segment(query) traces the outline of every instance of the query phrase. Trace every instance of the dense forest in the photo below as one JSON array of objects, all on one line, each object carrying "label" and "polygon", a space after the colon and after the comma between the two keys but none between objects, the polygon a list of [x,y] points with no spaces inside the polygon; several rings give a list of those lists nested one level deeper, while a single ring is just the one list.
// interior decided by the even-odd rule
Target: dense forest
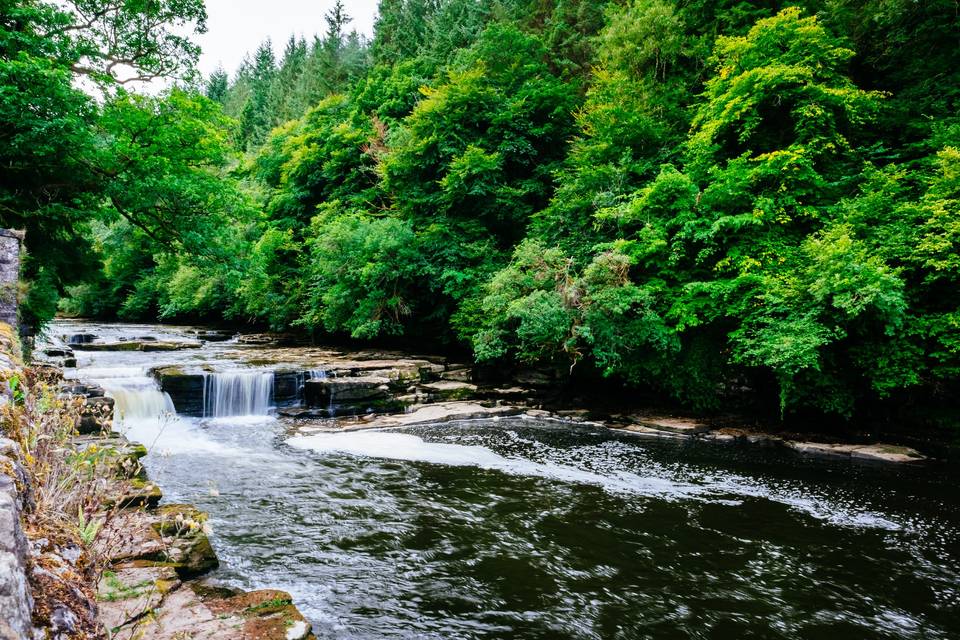
[{"label": "dense forest", "polygon": [[[101,1],[0,0],[0,225],[28,230],[23,318],[36,328],[59,312],[96,318],[247,323],[326,339],[391,340],[470,350],[479,363],[529,365],[611,379],[662,394],[697,410],[718,409],[747,389],[784,415],[813,411],[850,419],[872,405],[956,398],[960,382],[960,10],[955,0],[382,0],[372,40],[356,34],[342,2],[325,15],[325,30],[310,41],[292,37],[283,47],[255,43],[240,70],[200,79],[194,69],[199,50],[183,33],[205,29],[203,0]],[[135,91],[136,79],[175,78],[172,87],[157,95]]]}]

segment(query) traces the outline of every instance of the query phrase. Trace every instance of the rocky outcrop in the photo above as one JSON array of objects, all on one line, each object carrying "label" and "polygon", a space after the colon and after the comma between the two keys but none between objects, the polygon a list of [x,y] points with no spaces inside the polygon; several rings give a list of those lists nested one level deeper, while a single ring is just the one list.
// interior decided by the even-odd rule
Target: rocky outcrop
[{"label": "rocky outcrop", "polygon": [[836,457],[863,461],[887,463],[917,463],[923,461],[927,458],[911,447],[898,446],[879,443],[866,445],[850,444],[834,444],[814,442],[786,441],[786,445],[797,452],[808,455]]},{"label": "rocky outcrop", "polygon": [[178,414],[188,416],[204,416],[204,392],[206,375],[198,373],[187,373],[177,367],[163,367],[153,370],[152,373],[159,383],[161,390],[169,395]]},{"label": "rocky outcrop", "polygon": [[20,463],[20,448],[15,442],[0,437],[0,613],[0,640],[17,640],[29,637],[32,627],[31,620],[33,605],[27,574],[29,562],[29,548],[21,523],[22,512],[26,506],[25,500],[28,490],[27,477]]},{"label": "rocky outcrop", "polygon": [[375,414],[344,418],[339,420],[305,424],[299,427],[300,432],[306,434],[327,431],[346,431],[403,427],[450,422],[462,420],[487,419],[520,415],[525,411],[521,408],[512,406],[487,406],[474,402],[446,402],[418,406],[406,413],[381,415]]},{"label": "rocky outcrop", "polygon": [[195,579],[216,567],[218,562],[208,537],[207,515],[189,505],[166,505],[155,509],[125,511],[112,520],[98,538],[99,553],[110,563],[99,581],[97,592],[101,620],[114,640],[179,640],[183,638],[205,638],[211,640],[306,640],[313,637],[310,625],[293,604],[291,595],[283,591],[264,590],[247,593],[213,587]]},{"label": "rocky outcrop", "polygon": [[309,380],[305,382],[305,402],[308,407],[321,407],[330,404],[341,404],[387,398],[390,392],[390,379],[385,377],[373,376],[330,378]]},{"label": "rocky outcrop", "polygon": [[198,341],[160,341],[153,338],[142,338],[137,340],[81,343],[73,345],[73,349],[81,351],[139,351],[148,352],[177,351],[189,349],[197,349],[202,347],[202,343]]}]

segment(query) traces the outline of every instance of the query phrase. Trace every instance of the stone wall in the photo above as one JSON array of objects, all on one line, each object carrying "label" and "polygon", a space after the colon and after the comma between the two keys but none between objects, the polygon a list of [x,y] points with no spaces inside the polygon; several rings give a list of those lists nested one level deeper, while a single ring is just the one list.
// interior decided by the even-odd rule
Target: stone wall
[{"label": "stone wall", "polygon": [[[21,464],[22,453],[18,444],[12,440],[0,436],[0,640],[19,640],[30,637],[32,630],[31,615],[33,606],[27,574],[29,551],[27,539],[22,528],[21,513],[28,507],[30,499],[29,478]],[[21,364],[20,348],[16,336],[20,249],[23,236],[21,232],[0,230],[0,378],[6,382],[19,371]],[[9,385],[5,383],[0,398],[0,405],[11,401]]]},{"label": "stone wall", "polygon": [[33,606],[27,574],[28,560],[28,544],[21,525],[21,514],[26,506],[27,494],[25,490],[26,475],[19,463],[20,452],[17,443],[0,437],[0,640],[20,640],[31,636],[31,615]]},{"label": "stone wall", "polygon": [[19,276],[21,247],[24,236],[22,231],[0,229],[0,321],[12,327],[17,326]]}]

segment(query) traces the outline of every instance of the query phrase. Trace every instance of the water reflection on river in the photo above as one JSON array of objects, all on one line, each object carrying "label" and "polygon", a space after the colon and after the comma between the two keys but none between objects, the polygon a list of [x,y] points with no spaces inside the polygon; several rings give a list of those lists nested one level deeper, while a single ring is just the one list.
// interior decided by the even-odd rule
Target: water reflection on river
[{"label": "water reflection on river", "polygon": [[[323,638],[960,638],[960,514],[956,477],[943,469],[898,469],[802,459],[788,452],[752,446],[654,440],[592,428],[510,419],[381,432],[294,436],[290,425],[265,415],[200,419],[147,417],[142,414],[125,422],[131,437],[151,446],[147,470],[164,489],[167,500],[191,502],[210,512],[215,546],[223,564],[215,579],[246,589],[272,587],[288,590]],[[215,346],[187,355],[140,353],[80,353],[80,375],[104,380],[119,393],[156,393],[145,374],[149,365],[175,357],[217,359]]]}]

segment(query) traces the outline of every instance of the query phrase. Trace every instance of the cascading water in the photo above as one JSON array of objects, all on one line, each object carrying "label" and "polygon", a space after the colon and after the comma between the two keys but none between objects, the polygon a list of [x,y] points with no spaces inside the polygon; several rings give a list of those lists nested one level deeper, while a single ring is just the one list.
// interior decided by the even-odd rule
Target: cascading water
[{"label": "cascading water", "polygon": [[274,380],[274,372],[241,372],[215,373],[206,375],[204,385],[204,417],[213,418],[237,416],[263,416],[268,414],[272,404]]},{"label": "cascading water", "polygon": [[127,422],[155,420],[165,416],[174,416],[176,411],[169,395],[160,390],[154,378],[150,377],[141,369],[119,369],[93,370],[102,377],[93,378],[102,385],[107,395],[115,400],[114,418],[119,422]]}]

